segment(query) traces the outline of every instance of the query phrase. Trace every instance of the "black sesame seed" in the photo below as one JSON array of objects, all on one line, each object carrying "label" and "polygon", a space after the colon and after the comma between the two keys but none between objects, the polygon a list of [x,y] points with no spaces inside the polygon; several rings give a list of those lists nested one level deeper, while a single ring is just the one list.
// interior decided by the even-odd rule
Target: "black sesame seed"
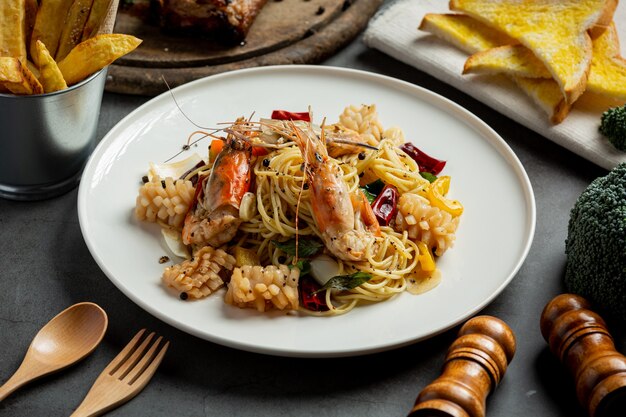
[{"label": "black sesame seed", "polygon": [[321,15],[325,12],[325,8],[322,6],[320,6],[316,12],[316,15]]},{"label": "black sesame seed", "polygon": [[364,160],[366,156],[365,152],[362,152],[358,154],[359,161],[360,160]]},{"label": "black sesame seed", "polygon": [[189,296],[188,295],[186,292],[181,292],[179,296],[180,299],[183,300],[187,300]]},{"label": "black sesame seed", "polygon": [[262,161],[262,165],[265,167],[269,167],[270,163],[270,160],[266,158]]},{"label": "black sesame seed", "polygon": [[286,261],[286,257],[282,256],[280,256],[278,257],[278,261],[280,264],[284,264]]},{"label": "black sesame seed", "polygon": [[145,174],[142,178],[142,181],[145,185],[145,183],[149,182],[148,176],[146,175]]},{"label": "black sesame seed", "polygon": [[309,188],[309,184],[308,183],[304,183],[303,189],[306,190],[310,189]]}]

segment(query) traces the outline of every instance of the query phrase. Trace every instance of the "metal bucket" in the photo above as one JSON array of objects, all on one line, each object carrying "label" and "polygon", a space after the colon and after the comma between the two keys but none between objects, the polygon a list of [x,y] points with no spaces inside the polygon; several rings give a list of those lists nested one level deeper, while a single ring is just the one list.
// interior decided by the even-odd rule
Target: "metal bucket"
[{"label": "metal bucket", "polygon": [[0,197],[16,200],[37,200],[53,197],[69,191],[78,184],[83,167],[95,146],[99,114],[106,76],[106,68],[81,82],[66,89],[52,93],[29,96],[19,96],[0,94]]}]

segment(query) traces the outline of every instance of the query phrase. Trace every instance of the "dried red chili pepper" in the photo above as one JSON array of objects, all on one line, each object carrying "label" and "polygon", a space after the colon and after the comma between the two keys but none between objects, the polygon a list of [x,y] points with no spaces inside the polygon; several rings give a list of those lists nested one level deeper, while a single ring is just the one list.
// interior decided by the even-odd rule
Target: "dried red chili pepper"
[{"label": "dried red chili pepper", "polygon": [[445,167],[446,161],[440,160],[432,157],[428,155],[411,143],[408,142],[403,144],[400,148],[412,158],[419,166],[420,171],[427,172],[436,175],[440,173],[443,169]]},{"label": "dried red chili pepper", "polygon": [[399,195],[397,188],[390,184],[384,187],[372,204],[372,209],[378,221],[381,226],[387,226],[396,214]]},{"label": "dried red chili pepper", "polygon": [[299,120],[303,121],[310,122],[310,114],[307,112],[292,112],[281,110],[274,110],[271,115],[271,119],[280,120]]},{"label": "dried red chili pepper", "polygon": [[312,279],[309,276],[300,278],[300,296],[303,307],[312,311],[328,311],[329,309],[324,297],[324,292],[316,293],[321,287]]}]

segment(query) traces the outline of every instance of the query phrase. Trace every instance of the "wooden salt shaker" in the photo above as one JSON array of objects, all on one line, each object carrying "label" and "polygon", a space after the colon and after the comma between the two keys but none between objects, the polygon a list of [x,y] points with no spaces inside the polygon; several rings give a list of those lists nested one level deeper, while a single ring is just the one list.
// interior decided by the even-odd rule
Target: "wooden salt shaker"
[{"label": "wooden salt shaker", "polygon": [[564,364],[574,377],[577,396],[580,402],[587,410],[591,417],[626,416],[626,357],[616,351],[612,338],[602,318],[590,309],[590,303],[582,297],[571,294],[563,294],[556,297],[546,305],[541,317],[541,333],[549,345],[551,350]]},{"label": "wooden salt shaker", "polygon": [[494,390],[503,377],[508,365],[514,356],[516,345],[514,334],[507,324],[501,320],[491,316],[478,316],[464,323],[459,332],[459,336],[450,347],[446,357],[442,375],[421,391],[408,417],[485,417],[486,396]]}]

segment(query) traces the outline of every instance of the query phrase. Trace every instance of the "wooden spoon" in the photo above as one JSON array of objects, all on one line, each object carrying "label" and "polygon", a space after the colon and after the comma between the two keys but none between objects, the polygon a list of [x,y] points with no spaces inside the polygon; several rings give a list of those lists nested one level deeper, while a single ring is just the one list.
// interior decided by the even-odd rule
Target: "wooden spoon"
[{"label": "wooden spoon", "polygon": [[60,313],[47,323],[35,336],[19,368],[13,375],[0,389],[0,402],[18,388],[33,380],[64,368],[82,359],[94,350],[101,341],[107,328],[108,319],[104,310],[94,303],[84,302],[71,306]]}]

